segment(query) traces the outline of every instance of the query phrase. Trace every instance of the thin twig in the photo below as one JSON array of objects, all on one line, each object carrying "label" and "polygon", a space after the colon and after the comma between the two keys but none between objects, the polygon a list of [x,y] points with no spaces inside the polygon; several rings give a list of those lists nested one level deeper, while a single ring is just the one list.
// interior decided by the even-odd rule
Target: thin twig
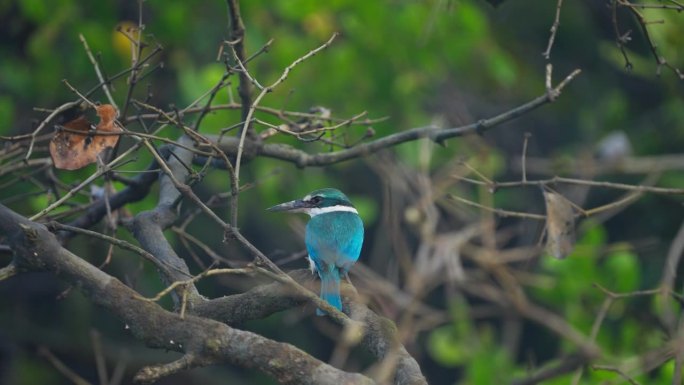
[{"label": "thin twig", "polygon": [[[251,95],[250,78],[247,70],[244,66],[246,63],[246,59],[244,46],[245,28],[240,11],[240,6],[238,0],[227,0],[228,10],[228,15],[230,27],[230,37],[232,41],[230,45],[234,53],[237,62],[242,69],[239,74],[240,83],[238,89],[239,94],[242,106],[242,121],[247,122],[242,129],[250,131],[249,118],[252,105]],[[248,136],[253,139],[256,135],[251,131]],[[243,131],[238,134],[243,136]],[[239,163],[236,169],[239,170]]]},{"label": "thin twig", "polygon": [[100,335],[96,330],[92,329],[90,333],[91,340],[93,349],[93,353],[95,357],[96,367],[99,381],[100,385],[108,385],[108,377],[105,358],[103,354]]},{"label": "thin twig", "polygon": [[[256,111],[263,112],[281,119],[285,117],[304,119],[313,119],[320,118],[319,114],[308,112],[294,111],[278,109],[266,106],[255,106]],[[199,107],[195,105],[205,97],[210,94],[212,90],[208,90],[194,102],[181,111],[185,114],[189,114],[200,113],[204,110],[204,106]],[[210,112],[222,110],[238,110],[242,108],[242,104],[233,102],[234,103],[218,104],[210,106]],[[159,119],[158,114],[148,114],[129,115],[125,120],[126,123],[136,122],[140,119]],[[380,117],[382,118],[358,120],[348,123],[358,125],[372,125],[383,122],[389,119],[388,117]],[[341,118],[330,116],[327,120],[337,123],[346,122],[350,121],[350,118]],[[29,134],[21,136],[13,137],[17,140],[28,138]],[[173,113],[167,111],[166,114],[169,115]],[[244,124],[243,120],[240,124]]]},{"label": "thin twig", "polygon": [[246,268],[238,268],[214,269],[205,271],[187,280],[181,281],[176,281],[152,297],[144,297],[139,295],[134,298],[149,302],[156,302],[180,286],[185,286],[196,283],[198,281],[206,277],[218,275],[231,274],[241,274],[246,275],[253,274],[256,269],[250,267]]},{"label": "thin twig", "polygon": [[684,80],[684,74],[676,67],[667,62],[665,58],[658,53],[657,45],[651,36],[647,26],[649,23],[635,7],[631,7],[631,2],[624,0],[615,0],[620,5],[625,7],[636,19],[646,39],[649,49],[657,64],[656,74],[660,75],[663,66],[671,70],[678,76],[680,80]]},{"label": "thin twig", "polygon": [[113,169],[117,164],[123,160],[130,154],[137,150],[140,143],[136,143],[115,159],[110,162],[99,167],[96,172],[91,175],[78,185],[70,190],[62,197],[54,202],[44,209],[29,218],[31,221],[35,221],[61,205],[72,197],[99,177]]},{"label": "thin twig", "polygon": [[83,101],[87,103],[91,108],[95,109],[98,107],[95,103],[88,99],[88,97],[84,95],[73,86],[69,83],[67,79],[63,79],[62,82],[74,93]]},{"label": "thin twig", "polygon": [[526,132],[524,136],[524,140],[522,154],[521,160],[522,176],[522,182],[525,183],[527,182],[526,163],[526,158],[527,150],[529,139],[531,135],[529,132]]},{"label": "thin twig", "polygon": [[672,188],[656,187],[644,185],[634,185],[603,181],[598,181],[561,177],[555,177],[547,179],[520,181],[500,182],[495,181],[491,182],[484,182],[469,178],[462,177],[458,175],[454,175],[454,177],[472,184],[491,186],[495,190],[503,188],[513,188],[533,186],[538,186],[542,187],[559,183],[566,184],[606,188],[638,192],[644,192],[668,195],[684,195],[684,188]]},{"label": "thin twig", "polygon": [[597,283],[593,283],[593,286],[600,290],[609,297],[615,299],[628,298],[632,297],[645,296],[649,296],[657,294],[661,292],[660,288],[646,290],[642,290],[632,291],[624,293],[619,293],[613,292],[607,289],[601,285]]},{"label": "thin twig", "polygon": [[639,199],[643,194],[643,192],[632,192],[634,193],[629,193],[623,198],[605,205],[599,206],[591,209],[587,209],[582,212],[583,215],[587,217],[600,213],[624,206],[632,203]]},{"label": "thin twig", "polygon": [[149,261],[162,270],[172,269],[184,275],[188,274],[174,266],[163,261],[161,261],[152,254],[143,249],[128,242],[103,234],[94,231],[68,225],[53,221],[48,223],[48,227],[80,234],[103,240],[123,249],[131,251],[139,255]]},{"label": "thin twig", "polygon": [[91,385],[91,383],[86,380],[72,370],[67,366],[59,359],[54,355],[45,347],[40,347],[38,350],[38,354],[43,357],[47,359],[55,368],[58,371],[63,375],[75,385]]},{"label": "thin twig", "polygon": [[676,327],[676,319],[675,312],[668,298],[674,291],[674,286],[680,261],[684,253],[684,222],[683,222],[670,245],[664,267],[660,284],[663,300],[663,313],[662,318],[671,335],[674,335]]},{"label": "thin twig", "polygon": [[77,101],[74,101],[63,104],[50,113],[30,135],[31,140],[30,141],[27,152],[24,158],[27,162],[32,154],[37,135],[41,132],[44,127],[55,118],[58,114],[78,105],[81,102]]},{"label": "thin twig", "polygon": [[109,90],[108,81],[104,77],[99,66],[97,61],[94,56],[83,34],[79,34],[79,38],[84,46],[86,53],[94,68],[103,90],[110,104],[114,106],[119,110]]},{"label": "thin twig", "polygon": [[519,212],[511,211],[485,206],[475,202],[465,199],[453,194],[448,195],[449,198],[462,203],[485,210],[493,213],[503,217],[516,217],[528,219],[541,220],[546,220],[546,216],[544,215],[535,214]]},{"label": "thin twig", "polygon": [[556,11],[554,21],[552,25],[550,30],[550,34],[548,42],[546,51],[542,54],[545,59],[549,61],[552,47],[554,43],[555,37],[559,27],[559,22],[562,4],[564,0],[557,0]]},{"label": "thin twig", "polygon": [[609,366],[601,365],[591,365],[592,370],[596,370],[609,371],[614,372],[618,374],[632,385],[640,385],[640,383],[626,374],[621,370],[617,368]]},{"label": "thin twig", "polygon": [[230,72],[225,72],[222,76],[218,83],[212,88],[207,101],[204,107],[196,121],[193,127],[194,131],[199,131],[199,127],[203,119],[209,112],[211,108],[211,105],[214,99],[217,94],[222,88],[226,86],[226,81],[230,75]]}]

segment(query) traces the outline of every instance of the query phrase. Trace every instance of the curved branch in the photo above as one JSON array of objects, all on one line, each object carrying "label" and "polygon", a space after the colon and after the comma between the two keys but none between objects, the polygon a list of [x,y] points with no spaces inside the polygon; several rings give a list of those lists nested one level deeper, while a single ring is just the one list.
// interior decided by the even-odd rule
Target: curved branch
[{"label": "curved branch", "polygon": [[[396,327],[392,321],[378,315],[369,309],[356,296],[354,290],[349,290],[347,285],[343,283],[344,305],[351,319],[362,322],[365,331],[359,343],[379,360],[394,359],[394,379],[392,383],[399,385],[428,385],[417,362],[407,351],[398,339]],[[233,326],[251,320],[264,318],[273,313],[306,303],[308,299],[285,283],[275,282],[270,284],[259,286],[247,292],[201,302],[192,309],[193,314],[217,320]],[[301,269],[288,273],[292,278],[303,285],[308,286],[314,281],[309,270]]]},{"label": "curved branch", "polygon": [[[238,325],[251,320],[263,319],[274,313],[289,309],[307,302],[307,298],[286,285],[279,282],[272,283],[258,286],[246,292],[204,301],[196,304],[192,310],[193,314],[223,322],[229,325]],[[310,271],[302,269],[288,273],[292,278],[301,283],[313,282]]]},{"label": "curved branch", "polygon": [[361,345],[365,347],[379,359],[383,360],[391,360],[394,377],[393,383],[397,385],[427,385],[427,380],[423,375],[419,365],[415,359],[410,355],[398,338],[396,325],[390,320],[380,316],[369,309],[358,300],[346,302],[346,305],[350,308],[351,318],[362,321],[366,328],[364,335],[361,341]]}]

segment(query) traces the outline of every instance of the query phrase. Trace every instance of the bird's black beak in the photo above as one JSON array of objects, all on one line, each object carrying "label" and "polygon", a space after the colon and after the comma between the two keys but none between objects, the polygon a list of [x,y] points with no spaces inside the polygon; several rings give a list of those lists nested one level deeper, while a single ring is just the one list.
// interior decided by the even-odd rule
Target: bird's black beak
[{"label": "bird's black beak", "polygon": [[293,201],[287,202],[268,208],[267,211],[278,212],[284,211],[293,212],[301,212],[310,207],[307,203],[302,200],[295,200]]}]

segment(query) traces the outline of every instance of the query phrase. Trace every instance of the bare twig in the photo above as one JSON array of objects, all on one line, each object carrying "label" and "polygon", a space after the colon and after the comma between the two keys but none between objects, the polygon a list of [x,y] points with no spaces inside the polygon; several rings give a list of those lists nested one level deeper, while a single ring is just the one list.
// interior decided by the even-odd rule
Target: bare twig
[{"label": "bare twig", "polygon": [[[255,107],[255,111],[263,112],[278,118],[307,119],[315,119],[320,117],[318,114],[309,112],[293,111],[274,108],[260,105]],[[203,106],[199,108],[196,104],[210,94],[212,90],[208,90],[195,101],[182,110],[183,114],[191,114],[200,113],[206,108]],[[124,121],[127,123],[139,121],[141,119],[149,120],[150,119],[159,119],[159,113],[141,113],[143,114],[129,115]],[[229,110],[238,110],[242,109],[242,104],[233,102],[224,104],[214,104],[209,109],[210,111]],[[387,116],[382,118],[357,120],[347,123],[350,125],[371,125],[388,120]],[[335,123],[349,122],[351,118],[341,118],[332,116],[326,119]],[[13,140],[18,140],[27,138],[31,135],[18,136]],[[172,115],[173,112],[166,111],[165,115]],[[242,121],[240,125],[245,124]]]},{"label": "bare twig", "polygon": [[68,80],[64,79],[62,81],[67,87],[71,91],[75,94],[84,102],[89,106],[94,109],[96,109],[97,105],[86,96],[84,95],[72,85],[70,84]]},{"label": "bare twig", "polygon": [[90,385],[92,384],[80,376],[75,372],[68,367],[64,363],[45,347],[40,347],[38,350],[38,354],[44,357],[63,375],[70,381],[75,385]]},{"label": "bare twig", "polygon": [[651,53],[655,60],[657,65],[656,74],[660,75],[663,67],[666,67],[676,74],[680,80],[684,80],[684,74],[678,68],[667,62],[665,58],[658,53],[657,46],[648,29],[648,25],[649,23],[637,9],[636,7],[631,6],[632,4],[627,0],[614,0],[618,5],[623,6],[635,17],[644,35]]},{"label": "bare twig", "polygon": [[610,371],[618,374],[632,385],[639,385],[641,384],[618,368],[604,365],[591,365],[591,368],[594,370]]},{"label": "bare twig", "polygon": [[200,115],[197,119],[193,127],[194,131],[199,131],[200,124],[205,116],[210,112],[212,103],[214,99],[218,92],[227,85],[226,81],[230,75],[230,72],[225,72],[217,84],[212,88],[207,101],[204,107],[200,113]]},{"label": "bare twig", "polygon": [[680,188],[673,188],[657,187],[645,185],[633,185],[621,183],[602,181],[597,181],[563,177],[555,177],[548,179],[502,182],[495,181],[485,182],[463,177],[459,175],[454,175],[455,178],[472,184],[489,186],[492,190],[497,190],[503,188],[512,188],[532,186],[544,187],[556,184],[566,184],[582,186],[600,187],[604,188],[629,191],[669,195],[684,195],[684,189]]},{"label": "bare twig", "polygon": [[546,51],[542,54],[545,59],[549,61],[552,47],[554,43],[555,37],[559,27],[560,16],[563,0],[557,0],[556,11],[554,21],[552,25],[550,30],[550,34],[548,42]]},{"label": "bare twig", "polygon": [[33,149],[35,144],[36,138],[45,126],[50,122],[59,114],[79,104],[79,101],[74,101],[63,104],[50,113],[30,135],[30,140],[27,152],[24,158],[27,162],[32,154]]},{"label": "bare twig", "polygon": [[531,135],[528,131],[524,136],[524,140],[522,153],[521,160],[522,178],[522,182],[525,183],[527,182],[526,163],[526,158],[527,150],[529,139]]},{"label": "bare twig", "polygon": [[249,267],[248,268],[236,269],[211,269],[189,279],[184,281],[176,281],[158,293],[153,297],[145,297],[137,295],[135,298],[143,301],[156,302],[180,286],[185,286],[196,283],[198,281],[206,277],[218,275],[232,274],[247,275],[252,274],[256,271],[253,268]]},{"label": "bare twig", "polygon": [[669,331],[673,336],[676,329],[676,316],[671,303],[668,298],[674,291],[674,286],[678,268],[681,259],[684,253],[684,223],[682,223],[670,246],[665,263],[660,284],[663,300],[663,321]]},{"label": "bare twig", "polygon": [[533,385],[542,383],[547,380],[571,372],[577,368],[580,367],[588,362],[588,358],[580,355],[571,355],[566,357],[557,364],[548,367],[541,370],[528,378],[513,381],[511,385]]},{"label": "bare twig", "polygon": [[502,217],[515,217],[528,219],[541,220],[546,220],[546,215],[535,214],[505,210],[486,206],[463,198],[456,195],[451,194],[447,197],[456,201],[491,212],[498,215]]},{"label": "bare twig", "polygon": [[[251,91],[251,84],[249,75],[244,65],[246,65],[246,59],[244,46],[245,32],[245,27],[241,16],[240,7],[238,0],[227,0],[231,42],[230,45],[234,52],[235,58],[242,70],[239,74],[240,83],[238,89],[239,94],[242,106],[242,121],[246,122],[242,129],[250,131],[249,118],[252,106]],[[250,139],[254,139],[257,135],[253,132],[246,133]],[[236,169],[239,170],[239,163]],[[242,131],[238,134],[243,135]]]},{"label": "bare twig", "polygon": [[108,377],[105,359],[102,349],[101,341],[99,333],[96,330],[92,329],[90,333],[93,351],[95,358],[98,377],[100,385],[108,385]]},{"label": "bare twig", "polygon": [[150,253],[141,248],[126,241],[122,240],[93,231],[52,221],[46,225],[50,228],[69,231],[75,233],[81,234],[106,241],[115,246],[134,252],[155,265],[159,269],[163,271],[168,271],[168,269],[172,269],[186,276],[188,275],[172,265],[160,260]]},{"label": "bare twig", "polygon": [[103,90],[106,95],[108,100],[110,104],[114,106],[118,109],[117,105],[114,100],[111,94],[109,89],[108,82],[104,77],[98,63],[93,54],[83,34],[79,34],[79,38],[84,46],[86,53],[94,68]]}]

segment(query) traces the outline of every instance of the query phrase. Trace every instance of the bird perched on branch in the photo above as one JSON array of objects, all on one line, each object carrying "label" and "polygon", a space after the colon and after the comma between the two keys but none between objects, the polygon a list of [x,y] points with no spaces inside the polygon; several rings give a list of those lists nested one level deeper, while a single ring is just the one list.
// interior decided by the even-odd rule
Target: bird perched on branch
[{"label": "bird perched on branch", "polygon": [[[282,211],[308,214],[311,218],[307,224],[305,240],[312,271],[316,271],[321,279],[321,298],[337,309],[342,310],[342,306],[340,294],[340,280],[342,276],[347,277],[349,270],[359,257],[363,241],[364,231],[363,223],[359,216],[357,211],[345,194],[336,189],[324,188],[310,193],[301,199],[280,204],[267,209],[271,211]],[[322,315],[326,313],[317,308],[317,315]]]}]

